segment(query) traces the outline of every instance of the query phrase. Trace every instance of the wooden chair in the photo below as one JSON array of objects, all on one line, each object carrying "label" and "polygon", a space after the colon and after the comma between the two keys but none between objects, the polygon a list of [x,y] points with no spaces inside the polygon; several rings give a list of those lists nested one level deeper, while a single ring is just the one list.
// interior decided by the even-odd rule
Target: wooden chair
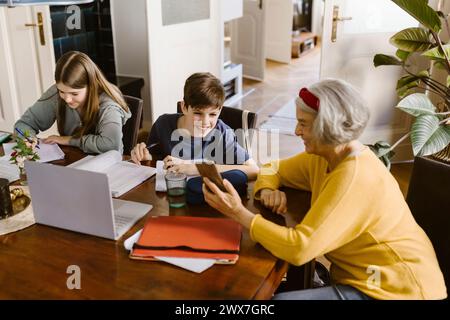
[{"label": "wooden chair", "polygon": [[[219,117],[219,118],[233,130],[243,129],[236,132],[238,142],[247,152],[251,152],[251,141],[253,134],[253,130],[248,129],[254,129],[256,124],[257,118],[257,114],[253,112],[247,110],[224,106]],[[181,102],[177,102],[177,112],[181,114]]]},{"label": "wooden chair", "polygon": [[450,248],[449,244],[450,216],[449,212],[450,204],[449,190],[450,186],[450,165],[425,157],[416,157],[414,161],[414,165],[406,200],[416,221],[424,230],[432,242],[441,270],[443,273],[446,285],[448,291],[450,287]]},{"label": "wooden chair", "polygon": [[135,97],[129,96],[124,95],[124,98],[132,114],[130,119],[128,119],[122,129],[123,137],[122,139],[124,148],[122,153],[125,155],[130,155],[131,150],[136,144],[141,121],[142,117],[143,107],[143,100]]}]

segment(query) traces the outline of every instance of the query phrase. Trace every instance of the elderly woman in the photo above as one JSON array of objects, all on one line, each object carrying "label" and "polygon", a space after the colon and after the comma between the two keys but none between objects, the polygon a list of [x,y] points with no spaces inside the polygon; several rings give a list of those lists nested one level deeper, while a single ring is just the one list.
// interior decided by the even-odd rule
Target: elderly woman
[{"label": "elderly woman", "polygon": [[274,299],[444,299],[447,295],[443,277],[432,245],[426,234],[416,223],[394,178],[369,148],[357,141],[369,119],[369,113],[359,93],[347,82],[330,79],[300,90],[296,103],[297,120],[296,135],[303,139],[306,151],[290,158],[274,162],[262,168],[254,188],[255,198],[260,200],[262,204],[278,214],[286,213],[286,195],[277,189],[282,186],[307,190],[312,193],[311,207],[302,222],[293,228],[279,226],[248,210],[242,204],[241,199],[228,181],[224,182],[228,192],[222,192],[206,178],[205,183],[212,191],[203,186],[206,201],[213,207],[239,222],[248,229],[252,238],[261,244],[274,255],[295,265],[301,265],[323,254],[331,263],[331,275],[333,286],[307,290],[279,293]]}]

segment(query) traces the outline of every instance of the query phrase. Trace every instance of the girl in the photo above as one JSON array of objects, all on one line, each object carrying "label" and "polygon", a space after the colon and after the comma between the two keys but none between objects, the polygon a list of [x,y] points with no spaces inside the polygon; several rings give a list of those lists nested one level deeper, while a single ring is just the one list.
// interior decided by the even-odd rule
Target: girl
[{"label": "girl", "polygon": [[113,149],[122,152],[123,148],[122,139],[122,127],[131,115],[128,107],[119,89],[114,85],[108,82],[94,62],[86,54],[76,51],[72,51],[64,54],[56,63],[55,78],[56,84],[49,88],[35,104],[28,109],[20,119],[16,122],[15,127],[25,132],[26,129],[33,135],[50,128],[56,119],[59,135],[53,135],[41,140],[45,143],[56,143],[62,145],[69,145],[78,147],[86,153],[103,153]]}]

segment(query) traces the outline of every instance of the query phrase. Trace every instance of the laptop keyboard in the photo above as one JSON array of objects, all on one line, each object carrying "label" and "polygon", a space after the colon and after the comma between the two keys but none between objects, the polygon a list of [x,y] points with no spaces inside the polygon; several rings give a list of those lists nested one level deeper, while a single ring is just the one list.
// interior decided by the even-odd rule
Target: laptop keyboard
[{"label": "laptop keyboard", "polygon": [[115,223],[116,232],[119,233],[124,228],[126,228],[133,219],[131,217],[127,217],[119,215],[115,215],[114,217]]}]

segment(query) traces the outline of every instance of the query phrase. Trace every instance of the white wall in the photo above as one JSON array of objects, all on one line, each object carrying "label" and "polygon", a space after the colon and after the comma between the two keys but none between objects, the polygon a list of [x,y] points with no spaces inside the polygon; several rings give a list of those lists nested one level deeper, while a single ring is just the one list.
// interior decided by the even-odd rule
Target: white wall
[{"label": "white wall", "polygon": [[221,59],[222,23],[220,17],[221,2],[214,0],[210,0],[210,18],[203,20],[164,26],[162,24],[161,1],[147,1],[147,13],[149,26],[148,39],[150,59],[150,78],[152,113],[154,120],[164,113],[176,113],[176,102],[183,98],[183,89],[186,78],[194,72],[210,72],[220,78],[223,63]]},{"label": "white wall", "polygon": [[313,0],[312,5],[312,20],[311,24],[312,24],[311,28],[311,32],[319,36],[320,38],[322,35],[323,27],[323,16],[324,4],[324,0]]},{"label": "white wall", "polygon": [[151,102],[149,65],[148,42],[148,23],[146,5],[147,0],[133,0],[132,5],[128,1],[118,0],[111,0],[111,15],[113,34],[114,50],[117,75],[136,77],[140,77],[144,79],[144,86],[141,92],[144,103],[143,109],[144,119],[144,127],[148,127],[152,123]]}]

